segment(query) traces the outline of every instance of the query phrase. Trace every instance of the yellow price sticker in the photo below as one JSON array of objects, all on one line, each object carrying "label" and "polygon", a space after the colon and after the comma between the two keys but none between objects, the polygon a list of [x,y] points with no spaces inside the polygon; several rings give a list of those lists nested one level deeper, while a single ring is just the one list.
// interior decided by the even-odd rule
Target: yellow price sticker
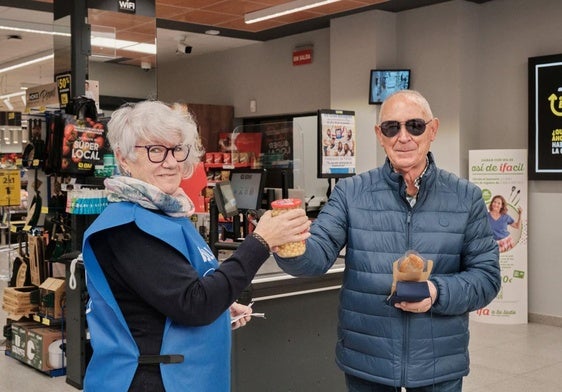
[{"label": "yellow price sticker", "polygon": [[20,174],[19,170],[0,170],[0,206],[19,206],[21,203],[21,188]]}]

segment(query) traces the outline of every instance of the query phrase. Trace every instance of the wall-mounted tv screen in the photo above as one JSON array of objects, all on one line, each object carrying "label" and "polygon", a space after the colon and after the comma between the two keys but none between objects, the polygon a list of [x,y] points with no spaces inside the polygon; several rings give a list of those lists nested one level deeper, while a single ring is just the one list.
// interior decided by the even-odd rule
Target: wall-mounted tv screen
[{"label": "wall-mounted tv screen", "polygon": [[231,171],[230,178],[230,182],[237,206],[239,210],[256,210],[261,208],[262,198],[266,173],[265,169],[237,169]]},{"label": "wall-mounted tv screen", "polygon": [[400,90],[409,89],[410,83],[410,69],[385,70],[371,70],[370,76],[369,95],[369,104],[380,104],[390,95],[395,92]]},{"label": "wall-mounted tv screen", "polygon": [[238,209],[235,196],[234,195],[233,190],[229,181],[222,181],[215,184],[214,196],[217,206],[219,213],[223,215],[223,217],[228,218],[232,217],[238,214]]}]

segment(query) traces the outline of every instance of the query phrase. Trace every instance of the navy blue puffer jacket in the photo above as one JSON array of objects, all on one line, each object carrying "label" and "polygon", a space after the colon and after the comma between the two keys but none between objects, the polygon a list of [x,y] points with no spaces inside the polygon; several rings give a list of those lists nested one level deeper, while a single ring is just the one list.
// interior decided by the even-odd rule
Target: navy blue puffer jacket
[{"label": "navy blue puffer jacket", "polygon": [[[430,152],[429,166],[421,181],[417,202],[412,209],[405,197],[405,186],[402,176],[392,171],[388,160],[382,167],[338,181],[329,200],[311,227],[312,237],[308,239],[306,253],[298,258],[282,259],[276,256],[278,264],[284,271],[295,276],[311,276],[323,274],[332,266],[341,250],[346,246],[345,269],[340,299],[336,362],[344,372],[368,380],[392,386],[419,387],[463,377],[469,373],[468,339],[469,312],[482,308],[494,299],[501,285],[498,248],[489,227],[486,208],[480,189],[471,183],[436,167]],[[430,312],[420,314],[400,311],[385,301],[391,290],[393,262],[403,256],[409,250],[416,250],[422,257],[435,261],[430,279],[438,288],[438,297]]]}]

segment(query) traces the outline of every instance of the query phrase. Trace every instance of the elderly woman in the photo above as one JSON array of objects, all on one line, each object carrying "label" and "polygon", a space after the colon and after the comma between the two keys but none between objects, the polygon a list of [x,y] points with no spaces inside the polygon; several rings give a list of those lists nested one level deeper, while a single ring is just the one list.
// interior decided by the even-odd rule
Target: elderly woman
[{"label": "elderly woman", "polygon": [[[230,329],[242,326],[250,320],[251,308],[235,302],[273,250],[287,242],[306,240],[310,223],[303,210],[294,210],[272,218],[270,211],[263,215],[253,233],[244,240],[234,254],[220,265],[189,219],[194,209],[192,202],[179,186],[182,179],[191,174],[202,153],[195,123],[188,115],[157,101],[148,101],[117,109],[108,125],[108,139],[115,153],[122,175],[107,179],[105,183],[110,204],[84,234],[83,254],[89,295],[87,317],[93,352],[85,377],[85,391],[228,391],[230,387]],[[231,325],[231,317],[246,315]]]}]

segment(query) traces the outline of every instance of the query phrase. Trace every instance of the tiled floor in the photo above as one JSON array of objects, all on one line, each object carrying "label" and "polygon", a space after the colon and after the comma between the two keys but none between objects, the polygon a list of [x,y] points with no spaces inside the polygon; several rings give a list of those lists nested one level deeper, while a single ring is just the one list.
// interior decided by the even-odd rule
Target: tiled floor
[{"label": "tiled floor", "polygon": [[[533,323],[522,325],[493,325],[471,322],[471,374],[465,379],[463,392],[529,392],[533,391],[550,392],[560,392],[562,388],[562,328]],[[65,376],[52,378],[4,355],[3,348],[0,357],[0,391],[53,392],[78,391],[66,382]]]},{"label": "tiled floor", "polygon": [[522,325],[492,325],[475,322],[471,322],[471,341],[470,345],[471,361],[471,374],[465,379],[463,391],[468,392],[557,392],[562,391],[562,328],[533,323]]}]

